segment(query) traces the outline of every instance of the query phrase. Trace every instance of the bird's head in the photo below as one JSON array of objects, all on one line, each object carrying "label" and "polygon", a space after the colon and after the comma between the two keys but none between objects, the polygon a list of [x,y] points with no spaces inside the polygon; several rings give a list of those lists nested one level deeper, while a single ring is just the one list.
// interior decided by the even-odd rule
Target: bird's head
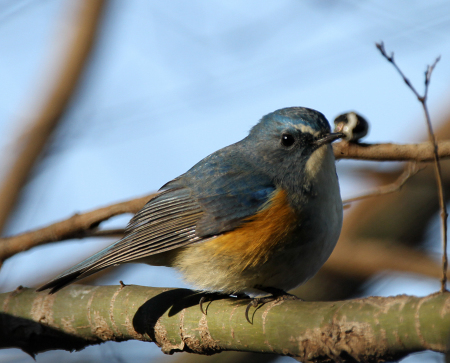
[{"label": "bird's head", "polygon": [[[249,135],[246,139],[247,149],[250,153],[249,157],[255,162],[256,167],[261,168],[275,179],[297,178],[302,175],[308,161],[317,150],[325,148],[326,150],[316,154],[324,155],[332,151],[327,145],[344,135],[340,133],[331,133],[329,123],[322,113],[308,108],[298,107],[292,107],[277,110],[264,116],[251,130]],[[318,159],[322,157],[317,155]]]}]

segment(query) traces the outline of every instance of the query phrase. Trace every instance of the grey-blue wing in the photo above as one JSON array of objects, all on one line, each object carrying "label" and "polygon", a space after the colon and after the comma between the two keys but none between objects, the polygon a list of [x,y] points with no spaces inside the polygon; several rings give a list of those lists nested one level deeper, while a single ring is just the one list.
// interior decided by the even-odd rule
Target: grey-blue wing
[{"label": "grey-blue wing", "polygon": [[68,270],[53,280],[38,289],[38,291],[50,288],[52,293],[71,283],[111,266],[136,260],[199,242],[221,233],[235,229],[249,217],[255,214],[269,198],[275,187],[265,175],[257,173],[242,160],[233,156],[223,157],[228,147],[209,156],[186,173],[165,185],[161,193],[149,201],[132,219],[122,239]]},{"label": "grey-blue wing", "polygon": [[39,288],[38,291],[51,288],[51,294],[76,280],[81,279],[108,267],[135,260],[144,257],[163,252],[195,242],[201,239],[195,233],[195,225],[203,213],[201,207],[196,200],[190,197],[190,191],[184,188],[167,190],[150,200],[145,206],[132,220],[126,231],[126,235],[120,240],[78,264],[48,283]]},{"label": "grey-blue wing", "polygon": [[270,197],[276,188],[273,181],[265,174],[257,169],[247,161],[245,154],[239,151],[242,146],[238,143],[220,150],[208,156],[180,177],[163,186],[168,188],[185,187],[190,189],[193,196],[201,206],[204,212],[196,226],[196,234],[200,237],[206,237],[215,235],[235,229],[249,217],[254,215]]}]

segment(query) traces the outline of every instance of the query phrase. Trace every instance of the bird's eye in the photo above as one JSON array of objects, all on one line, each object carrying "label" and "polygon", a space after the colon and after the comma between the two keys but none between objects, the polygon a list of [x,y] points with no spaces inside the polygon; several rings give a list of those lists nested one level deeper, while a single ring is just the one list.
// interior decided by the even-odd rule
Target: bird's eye
[{"label": "bird's eye", "polygon": [[290,134],[286,133],[283,133],[281,139],[281,143],[284,147],[288,147],[292,146],[295,142],[295,138]]}]

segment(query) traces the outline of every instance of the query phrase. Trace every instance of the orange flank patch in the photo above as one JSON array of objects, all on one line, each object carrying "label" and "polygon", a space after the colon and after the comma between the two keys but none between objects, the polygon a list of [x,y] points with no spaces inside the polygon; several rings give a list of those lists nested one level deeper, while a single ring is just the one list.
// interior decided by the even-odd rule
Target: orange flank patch
[{"label": "orange flank patch", "polygon": [[296,226],[297,217],[287,201],[286,192],[281,189],[277,189],[257,214],[247,219],[247,222],[235,230],[226,233],[212,240],[207,243],[208,247],[212,249],[215,255],[225,255],[231,257],[235,256],[240,262],[244,262],[242,268],[253,266],[266,261],[273,250],[283,243]]}]

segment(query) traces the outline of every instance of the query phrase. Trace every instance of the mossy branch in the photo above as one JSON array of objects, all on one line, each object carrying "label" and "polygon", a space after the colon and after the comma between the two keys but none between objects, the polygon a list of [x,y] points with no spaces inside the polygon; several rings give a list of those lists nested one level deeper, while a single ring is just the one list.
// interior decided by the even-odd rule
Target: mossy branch
[{"label": "mossy branch", "polygon": [[250,310],[251,325],[245,320],[244,313],[248,301],[228,298],[216,300],[206,304],[207,316],[201,313],[198,304],[201,295],[191,290],[154,288],[135,286],[90,286],[72,285],[53,295],[44,292],[36,293],[33,289],[19,288],[10,293],[0,294],[1,318],[0,347],[19,347],[31,355],[51,349],[79,350],[87,346],[111,340],[118,341],[133,339],[155,342],[166,353],[180,352],[184,351],[201,354],[212,354],[227,350],[269,353],[298,357],[302,361],[328,362],[333,361],[358,361],[373,362],[396,359],[411,353],[424,350],[446,352],[450,329],[450,293],[440,293],[421,298],[404,295],[386,298],[378,297],[335,302],[315,302],[289,301],[269,303],[255,310]]}]

